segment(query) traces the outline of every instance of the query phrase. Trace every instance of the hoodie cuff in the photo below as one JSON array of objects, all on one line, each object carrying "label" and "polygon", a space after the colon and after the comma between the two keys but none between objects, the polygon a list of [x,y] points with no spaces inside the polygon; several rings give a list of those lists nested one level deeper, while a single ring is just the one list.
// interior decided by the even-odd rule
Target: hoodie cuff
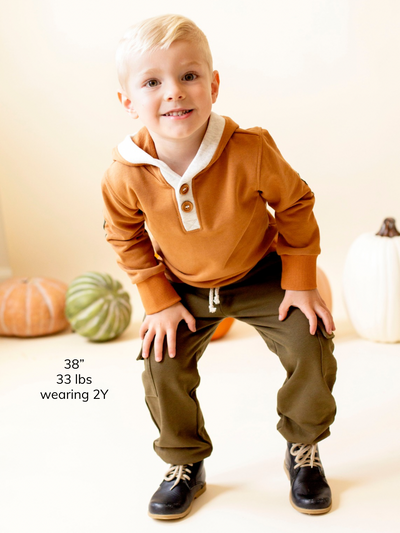
[{"label": "hoodie cuff", "polygon": [[282,272],[281,285],[283,290],[312,290],[317,288],[317,255],[282,255]]},{"label": "hoodie cuff", "polygon": [[181,299],[166,278],[163,272],[149,278],[144,281],[137,284],[137,287],[146,312],[146,314],[154,314],[167,308],[180,301]]}]

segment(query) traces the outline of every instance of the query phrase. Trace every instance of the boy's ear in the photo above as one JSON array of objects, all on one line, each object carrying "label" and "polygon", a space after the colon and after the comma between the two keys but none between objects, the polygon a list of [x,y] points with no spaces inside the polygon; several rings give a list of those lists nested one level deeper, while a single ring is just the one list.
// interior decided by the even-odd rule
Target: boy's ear
[{"label": "boy's ear", "polygon": [[137,113],[133,108],[132,102],[122,93],[118,91],[118,98],[121,103],[127,112],[133,119],[137,119],[138,118],[138,114]]},{"label": "boy's ear", "polygon": [[219,72],[215,70],[212,74],[211,91],[212,99],[212,103],[215,103],[217,99],[219,92],[220,81]]}]

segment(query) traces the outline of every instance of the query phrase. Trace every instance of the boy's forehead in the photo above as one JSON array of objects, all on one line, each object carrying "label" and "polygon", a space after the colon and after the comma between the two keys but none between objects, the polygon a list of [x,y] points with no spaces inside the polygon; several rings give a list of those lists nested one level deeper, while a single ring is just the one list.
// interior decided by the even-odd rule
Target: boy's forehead
[{"label": "boy's forehead", "polygon": [[140,75],[156,70],[162,70],[172,65],[180,68],[201,67],[207,64],[207,59],[202,49],[195,43],[187,41],[176,41],[167,49],[158,48],[152,51],[138,52],[134,52],[131,58],[131,65],[139,76]]},{"label": "boy's forehead", "polygon": [[[166,66],[165,64],[156,65],[152,65],[150,61],[145,67],[138,72],[139,75],[146,74],[153,72],[160,71],[158,70],[162,70],[167,67]],[[177,66],[183,69],[204,66],[205,62],[195,61],[186,61],[184,62],[180,62]]]}]

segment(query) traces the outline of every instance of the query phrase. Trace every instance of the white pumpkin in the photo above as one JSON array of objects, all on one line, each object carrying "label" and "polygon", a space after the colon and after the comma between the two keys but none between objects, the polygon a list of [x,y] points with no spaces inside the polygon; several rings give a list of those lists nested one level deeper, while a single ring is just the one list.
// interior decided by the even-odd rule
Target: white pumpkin
[{"label": "white pumpkin", "polygon": [[350,248],[346,260],[344,270],[344,294],[347,310],[351,321],[358,334],[363,338],[374,341],[392,343],[400,341],[400,235],[395,226],[395,219],[387,218],[384,222],[382,228],[377,234],[367,233],[360,235],[354,242]]}]

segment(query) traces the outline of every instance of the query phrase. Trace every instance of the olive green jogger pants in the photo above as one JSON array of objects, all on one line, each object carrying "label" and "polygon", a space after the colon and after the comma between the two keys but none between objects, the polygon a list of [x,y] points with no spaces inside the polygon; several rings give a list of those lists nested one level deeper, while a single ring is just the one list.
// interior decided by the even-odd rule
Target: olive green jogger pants
[{"label": "olive green jogger pants", "polygon": [[239,282],[220,288],[219,293],[220,303],[216,304],[217,312],[209,313],[209,291],[184,284],[173,284],[182,299],[182,304],[195,316],[197,332],[191,332],[184,321],[178,325],[176,357],[171,359],[168,355],[165,344],[162,362],[155,362],[153,347],[144,364],[143,380],[146,403],[161,436],[154,442],[154,450],[165,462],[173,464],[185,464],[198,462],[211,454],[212,444],[205,428],[203,417],[196,395],[196,390],[200,382],[197,364],[220,321],[226,317],[233,317],[251,325],[258,331],[270,350],[278,356],[288,374],[277,396],[277,410],[280,418],[277,428],[287,441],[308,444],[315,443],[327,437],[336,412],[336,405],[332,393],[336,375],[336,363],[333,353],[333,334],[329,335],[320,321],[315,335],[310,335],[308,320],[299,309],[292,307],[284,321],[278,320],[278,308],[285,294],[280,285],[281,275],[281,261],[277,253],[271,253],[262,260]]}]

